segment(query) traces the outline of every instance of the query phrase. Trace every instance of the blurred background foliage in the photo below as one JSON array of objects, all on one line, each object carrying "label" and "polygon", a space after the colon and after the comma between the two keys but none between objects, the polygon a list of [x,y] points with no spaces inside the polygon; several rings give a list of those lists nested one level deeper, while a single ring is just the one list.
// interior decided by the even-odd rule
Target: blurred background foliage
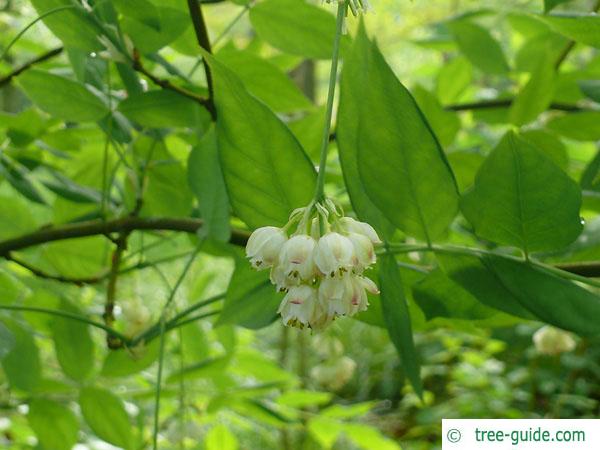
[{"label": "blurred background foliage", "polygon": [[[404,280],[410,286],[421,283],[408,299],[422,371],[423,400],[415,394],[383,324],[377,299],[362,320],[340,320],[320,335],[286,328],[273,319],[273,295],[245,265],[240,251],[222,242],[229,238],[229,214],[219,218],[206,208],[205,195],[219,199],[219,179],[213,181],[210,113],[193,100],[209,93],[194,30],[185,2],[149,0],[81,3],[95,11],[96,23],[75,8],[56,13],[30,28],[0,60],[0,237],[2,241],[49,226],[122,215],[138,206],[139,217],[210,217],[214,228],[173,299],[177,312],[210,298],[197,320],[178,324],[166,333],[158,441],[160,449],[440,449],[441,418],[596,418],[600,411],[600,340],[576,337],[576,350],[547,356],[533,346],[532,335],[542,324],[497,313],[466,311],[453,317],[428,309],[427,301],[448,294],[446,285],[422,281],[436,262],[430,255],[408,254],[399,259]],[[105,332],[94,325],[39,310],[57,310],[102,322],[115,244],[101,235],[48,243],[5,255],[0,267],[0,445],[13,449],[149,448],[152,444],[161,312],[197,243],[197,236],[163,231],[134,232],[129,235],[114,293],[114,329],[129,339],[151,330],[153,339],[126,348],[108,349]],[[540,15],[554,7],[552,14],[598,10],[596,1],[370,0],[374,10],[365,16],[366,28],[403,84],[412,92],[444,148],[462,192],[472,185],[476,171],[508,127],[514,126],[583,188],[584,233],[565,250],[544,253],[547,263],[600,260],[598,154],[600,134],[600,27],[597,16],[582,39],[577,33],[580,21],[565,31]],[[240,77],[246,89],[284,119],[315,164],[318,156],[334,19],[331,6],[310,1],[312,16],[281,0],[234,0],[202,4],[214,54]],[[38,14],[71,2],[56,0],[0,0],[0,51]],[[350,208],[334,142],[326,190]],[[461,245],[477,241],[466,220],[455,221],[447,241]],[[102,25],[119,23],[124,50],[109,40],[96,40]],[[143,56],[131,68],[120,52],[134,48]],[[359,22],[349,17],[347,48]],[[238,281],[236,291],[228,288],[234,268]],[[502,100],[516,96],[524,98],[511,106]],[[472,108],[469,103],[500,102]],[[249,297],[245,307],[235,300]],[[3,79],[22,66],[23,72]],[[235,217],[232,226],[245,226]]]}]

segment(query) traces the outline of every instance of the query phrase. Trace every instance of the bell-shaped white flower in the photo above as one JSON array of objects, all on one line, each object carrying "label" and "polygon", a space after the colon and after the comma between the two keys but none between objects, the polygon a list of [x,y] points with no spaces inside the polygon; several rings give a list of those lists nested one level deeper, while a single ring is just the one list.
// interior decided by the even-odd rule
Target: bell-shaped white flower
[{"label": "bell-shaped white flower", "polygon": [[350,239],[336,232],[332,232],[325,235],[319,239],[315,253],[314,259],[317,266],[321,272],[327,276],[333,276],[342,271],[351,269],[355,262],[354,247]]},{"label": "bell-shaped white flower", "polygon": [[253,267],[258,269],[269,268],[276,262],[281,249],[287,239],[285,232],[281,228],[270,226],[259,228],[253,232],[248,240],[246,247],[246,254],[250,261]]},{"label": "bell-shaped white flower", "polygon": [[346,231],[363,235],[370,239],[373,244],[381,244],[382,242],[379,237],[377,233],[373,227],[367,223],[356,220],[350,217],[343,217],[338,221]]},{"label": "bell-shaped white flower", "polygon": [[348,233],[348,239],[352,242],[354,249],[354,257],[353,261],[355,269],[359,272],[361,272],[376,262],[376,256],[373,244],[369,238],[365,235],[352,232]]},{"label": "bell-shaped white flower", "polygon": [[314,311],[317,301],[317,296],[315,288],[305,285],[290,287],[277,312],[281,314],[283,323],[287,325],[302,328],[309,325],[311,319],[314,319]]},{"label": "bell-shaped white flower", "polygon": [[143,304],[139,298],[135,298],[135,299],[127,301],[122,304],[122,312],[125,323],[125,327],[126,329],[125,334],[129,336],[135,336],[146,328],[149,324],[152,318],[150,310]]},{"label": "bell-shaped white flower", "polygon": [[317,244],[315,240],[311,236],[305,235],[297,235],[292,237],[282,246],[278,263],[281,267],[285,275],[291,279],[311,280],[315,277],[316,271],[315,263],[313,257],[313,253]]},{"label": "bell-shaped white flower", "polygon": [[533,341],[536,348],[540,353],[548,355],[557,355],[564,352],[568,352],[574,350],[576,346],[576,342],[571,333],[562,330],[551,326],[546,325],[536,331],[533,337]]},{"label": "bell-shaped white flower", "polygon": [[347,315],[351,312],[351,308],[350,299],[352,288],[349,274],[345,274],[344,276],[330,277],[322,280],[318,290],[319,302],[326,307],[328,314],[332,317]]}]

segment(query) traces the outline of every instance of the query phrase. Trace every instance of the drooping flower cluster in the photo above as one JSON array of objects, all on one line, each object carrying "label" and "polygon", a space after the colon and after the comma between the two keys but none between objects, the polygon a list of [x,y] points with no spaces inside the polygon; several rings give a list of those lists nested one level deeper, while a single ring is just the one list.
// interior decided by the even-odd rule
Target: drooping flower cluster
[{"label": "drooping flower cluster", "polygon": [[[364,276],[364,271],[376,262],[374,245],[381,243],[377,233],[370,225],[342,215],[331,200],[326,200],[323,205],[318,204],[296,210],[291,214],[288,224],[282,228],[270,226],[259,228],[249,238],[245,252],[253,267],[259,270],[270,269],[270,279],[278,290],[287,293],[279,308],[284,324],[300,328],[309,327],[315,330],[323,329],[336,318],[342,316],[351,316],[366,309],[368,305],[367,292],[379,294],[376,283]],[[296,230],[290,236],[287,231],[294,226]]]}]

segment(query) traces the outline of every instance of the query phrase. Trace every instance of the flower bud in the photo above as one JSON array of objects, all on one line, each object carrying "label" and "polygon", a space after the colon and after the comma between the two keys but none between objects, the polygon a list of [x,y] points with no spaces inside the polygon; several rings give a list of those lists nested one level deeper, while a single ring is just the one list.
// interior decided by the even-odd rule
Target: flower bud
[{"label": "flower bud", "polygon": [[339,221],[346,231],[363,235],[370,239],[373,244],[381,244],[382,242],[379,237],[377,233],[373,227],[367,223],[358,221],[350,217],[342,217]]},{"label": "flower bud", "polygon": [[282,302],[278,310],[282,317],[283,323],[287,325],[302,328],[308,325],[311,319],[314,315],[314,311],[316,304],[316,289],[305,285],[291,287]]},{"label": "flower bud", "polygon": [[246,248],[246,254],[254,268],[261,269],[271,267],[277,260],[278,255],[282,247],[287,240],[287,236],[282,229],[271,226],[268,226],[259,228],[253,232],[248,240]]},{"label": "flower bud", "polygon": [[539,329],[533,336],[533,341],[536,348],[540,353],[548,355],[557,355],[564,352],[568,352],[574,350],[576,346],[576,343],[571,333],[562,330],[551,326],[546,325]]},{"label": "flower bud", "polygon": [[313,252],[316,246],[316,242],[311,236],[305,235],[296,235],[289,239],[282,247],[278,263],[281,267],[285,275],[293,280],[295,279],[310,280],[314,278],[316,271],[315,263],[313,257]]},{"label": "flower bud", "polygon": [[354,251],[354,247],[350,239],[336,232],[332,232],[325,235],[319,239],[315,253],[315,262],[320,271],[327,276],[334,276],[338,273],[344,270],[349,270],[353,265]]}]

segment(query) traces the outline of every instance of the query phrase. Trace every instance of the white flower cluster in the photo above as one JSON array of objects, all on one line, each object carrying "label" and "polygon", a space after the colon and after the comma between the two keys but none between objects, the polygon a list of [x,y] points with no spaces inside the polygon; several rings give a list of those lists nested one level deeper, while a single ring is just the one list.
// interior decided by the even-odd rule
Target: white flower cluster
[{"label": "white flower cluster", "polygon": [[[382,242],[371,225],[341,215],[329,200],[326,207],[319,205],[302,208],[293,212],[287,225],[283,228],[268,226],[257,229],[249,238],[245,252],[256,270],[271,269],[270,278],[279,291],[287,293],[279,308],[284,324],[300,328],[309,327],[314,330],[322,330],[336,318],[342,316],[351,316],[366,309],[368,305],[367,292],[379,294],[376,284],[362,273],[376,261],[374,245]],[[290,237],[287,233],[287,229],[298,222],[297,229]],[[316,208],[318,216],[313,218],[312,213]],[[331,216],[333,223],[327,221]]]}]

